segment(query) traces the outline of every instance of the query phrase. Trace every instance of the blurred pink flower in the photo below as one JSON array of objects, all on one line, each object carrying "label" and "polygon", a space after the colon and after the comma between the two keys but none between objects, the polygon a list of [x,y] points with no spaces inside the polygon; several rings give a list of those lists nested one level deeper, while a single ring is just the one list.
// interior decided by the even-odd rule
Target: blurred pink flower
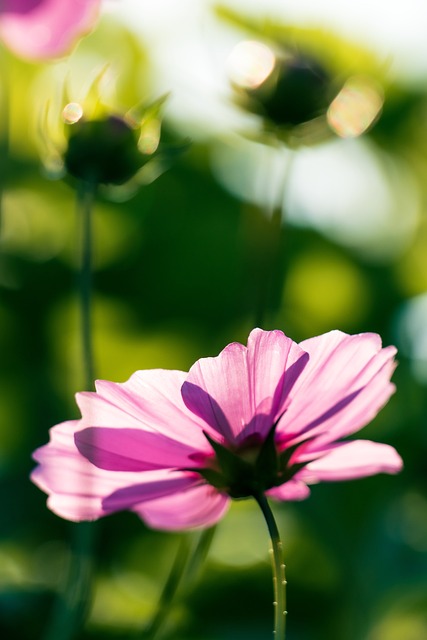
[{"label": "blurred pink flower", "polygon": [[31,479],[49,495],[48,506],[60,516],[75,521],[95,519],[120,510],[134,510],[146,523],[155,528],[176,530],[211,525],[223,516],[232,498],[248,497],[261,492],[278,500],[302,500],[310,494],[307,484],[353,479],[382,472],[397,473],[402,467],[402,460],[392,446],[364,440],[341,441],[371,421],[395,390],[390,378],[394,369],[395,347],[381,348],[380,336],[369,333],[354,335],[333,331],[297,344],[281,332],[256,329],[250,333],[247,347],[237,343],[229,344],[218,356],[197,361],[189,371],[150,370],[137,372],[125,383],[98,381],[95,392],[86,392],[76,395],[82,419],[60,424],[51,429],[51,442],[35,451],[34,457],[38,464]]},{"label": "blurred pink flower", "polygon": [[77,39],[92,28],[97,18],[101,0],[3,0],[0,4],[0,39],[13,51],[19,56],[35,60],[62,56],[68,52]]}]

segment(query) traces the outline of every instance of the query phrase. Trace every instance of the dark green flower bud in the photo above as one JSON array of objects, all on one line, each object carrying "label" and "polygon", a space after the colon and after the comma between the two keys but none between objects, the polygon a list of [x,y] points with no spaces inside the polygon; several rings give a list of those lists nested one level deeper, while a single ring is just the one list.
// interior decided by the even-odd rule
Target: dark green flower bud
[{"label": "dark green flower bud", "polygon": [[319,116],[324,115],[333,97],[330,76],[320,64],[306,56],[298,55],[279,60],[270,76],[259,86],[253,89],[245,89],[249,100],[249,108],[263,116],[274,125],[285,127],[293,127],[309,121]]},{"label": "dark green flower bud", "polygon": [[116,116],[108,116],[101,119],[87,120],[82,119],[71,126],[68,142],[68,147],[64,155],[64,161],[67,171],[76,178],[101,184],[122,184],[131,178],[148,159],[138,150],[138,132],[128,125],[124,119]]}]

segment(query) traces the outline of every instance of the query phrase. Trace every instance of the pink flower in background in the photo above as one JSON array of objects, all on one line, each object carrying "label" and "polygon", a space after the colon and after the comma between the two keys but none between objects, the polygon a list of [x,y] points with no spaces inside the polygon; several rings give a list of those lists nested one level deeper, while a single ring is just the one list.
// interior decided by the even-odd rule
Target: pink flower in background
[{"label": "pink flower in background", "polygon": [[0,38],[10,49],[20,56],[31,59],[38,59],[58,57],[68,53],[75,41],[94,26],[102,0],[1,0],[0,5]]},{"label": "pink flower in background", "polygon": [[373,418],[395,390],[390,378],[394,369],[395,347],[382,348],[380,336],[368,333],[355,335],[334,331],[297,344],[281,332],[256,329],[249,336],[247,347],[237,343],[229,344],[217,357],[198,360],[189,371],[150,370],[136,372],[125,384],[97,381],[96,391],[77,394],[82,419],[59,424],[51,430],[51,442],[35,451],[34,457],[38,464],[31,479],[49,495],[48,505],[56,514],[74,521],[95,519],[120,510],[133,510],[151,527],[174,530],[212,525],[224,515],[232,498],[243,498],[261,493],[278,500],[301,500],[309,496],[309,484],[358,478],[380,473],[396,473],[402,468],[402,460],[392,446],[364,440],[341,440],[361,429]]}]

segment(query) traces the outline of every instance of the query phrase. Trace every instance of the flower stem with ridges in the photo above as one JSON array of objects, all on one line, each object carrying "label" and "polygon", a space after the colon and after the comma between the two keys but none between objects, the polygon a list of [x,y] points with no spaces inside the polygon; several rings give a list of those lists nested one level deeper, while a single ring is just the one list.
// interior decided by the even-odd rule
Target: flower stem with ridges
[{"label": "flower stem with ridges", "polygon": [[278,529],[273,514],[264,493],[260,493],[253,496],[262,510],[269,532],[271,540],[273,556],[273,569],[274,601],[274,636],[275,640],[285,640],[286,626],[286,589],[285,566],[283,562],[283,550]]}]

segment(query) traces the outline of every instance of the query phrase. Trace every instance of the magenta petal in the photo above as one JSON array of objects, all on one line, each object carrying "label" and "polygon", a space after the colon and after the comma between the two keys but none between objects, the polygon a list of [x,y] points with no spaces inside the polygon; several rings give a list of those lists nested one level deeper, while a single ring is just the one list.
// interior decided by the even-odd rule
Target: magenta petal
[{"label": "magenta petal", "polygon": [[168,476],[158,480],[150,481],[148,478],[143,482],[132,484],[126,487],[121,488],[104,498],[102,505],[106,512],[113,512],[123,510],[131,509],[140,503],[152,500],[182,491],[200,482],[200,478],[194,476],[194,474],[172,472]]},{"label": "magenta petal", "polygon": [[309,487],[302,481],[294,478],[283,484],[267,491],[266,495],[276,500],[283,501],[300,501],[309,497],[310,493]]},{"label": "magenta petal", "polygon": [[373,475],[379,473],[395,474],[401,470],[403,465],[402,460],[394,448],[388,445],[364,440],[356,440],[344,443],[339,443],[327,449],[324,455],[308,465],[298,473],[298,478],[309,483],[314,483],[322,481],[334,481],[349,480]]},{"label": "magenta petal", "polygon": [[159,469],[194,466],[191,455],[195,456],[198,452],[194,449],[160,434],[147,432],[140,429],[121,429],[95,427],[82,430],[75,434],[75,443],[80,453],[96,466],[100,468],[115,471],[143,471]]},{"label": "magenta petal", "polygon": [[81,427],[139,428],[149,432],[155,432],[199,450],[210,451],[202,431],[203,424],[185,405],[181,396],[181,388],[186,376],[184,372],[163,370],[136,371],[126,383],[116,383],[105,381],[96,381],[96,393],[88,392],[77,394],[77,401],[82,414]]},{"label": "magenta petal", "polygon": [[256,328],[249,336],[247,348],[237,343],[229,344],[217,357],[201,359],[193,365],[182,388],[182,397],[188,408],[224,437],[227,442],[239,444],[248,436],[257,434],[265,437],[274,420],[283,409],[289,394],[308,358],[304,351],[280,331],[266,332]]},{"label": "magenta petal", "polygon": [[312,430],[311,435],[316,435],[315,446],[329,443],[354,433],[373,420],[380,410],[386,403],[395,391],[395,386],[390,382],[390,378],[395,368],[395,363],[391,360],[384,364],[380,370],[374,375],[370,382],[356,393],[352,402],[341,412],[335,415],[330,419],[323,422],[319,427]]},{"label": "magenta petal", "polygon": [[278,435],[284,437],[289,443],[294,435],[299,439],[320,436],[323,442],[330,442],[355,432],[372,420],[394,391],[394,385],[389,381],[395,366],[393,359],[396,351],[394,347],[382,348],[380,338],[375,334],[363,334],[352,336],[335,331],[303,342],[301,346],[308,351],[311,359],[295,384],[292,401],[277,431]]},{"label": "magenta petal", "polygon": [[34,457],[39,462],[39,466],[35,468],[31,475],[31,480],[41,489],[48,494],[48,506],[53,512],[62,517],[73,521],[92,520],[105,516],[101,503],[103,492],[107,491],[105,482],[99,483],[99,478],[95,478],[93,474],[93,466],[82,458],[77,451],[75,457],[71,454],[66,455],[56,448],[46,446],[37,450]]},{"label": "magenta petal", "polygon": [[57,57],[66,54],[78,38],[91,29],[95,24],[98,14],[101,0],[3,0],[0,12],[0,31],[1,37],[8,47],[18,55],[31,59],[39,59]]},{"label": "magenta petal", "polygon": [[96,519],[106,514],[102,506],[102,499],[119,488],[140,480],[140,474],[130,473],[110,472],[98,469],[82,456],[75,447],[74,440],[74,434],[78,425],[78,421],[70,421],[58,425],[50,430],[50,442],[35,451],[33,457],[39,464],[31,474],[32,481],[49,495],[48,505],[57,515],[75,521]]},{"label": "magenta petal", "polygon": [[220,520],[228,509],[230,502],[230,498],[208,485],[204,484],[192,487],[186,490],[160,499],[142,503],[132,509],[151,527],[164,530],[182,530],[193,528],[211,526]]}]

